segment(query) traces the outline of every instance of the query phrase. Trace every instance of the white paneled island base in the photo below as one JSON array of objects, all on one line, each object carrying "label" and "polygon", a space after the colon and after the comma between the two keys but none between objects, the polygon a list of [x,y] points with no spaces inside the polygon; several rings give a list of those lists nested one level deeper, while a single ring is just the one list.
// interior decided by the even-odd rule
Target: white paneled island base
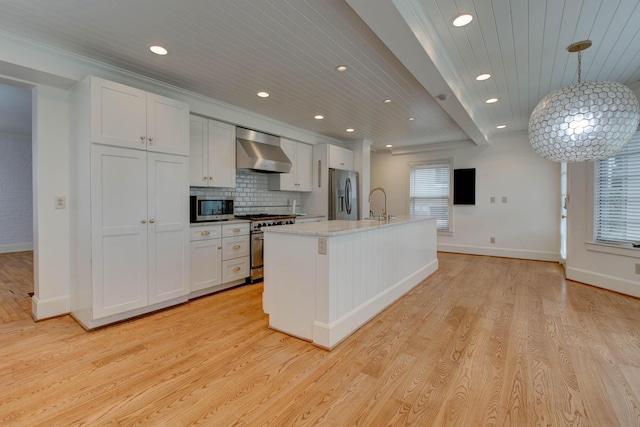
[{"label": "white paneled island base", "polygon": [[318,346],[330,349],[438,269],[436,249],[436,222],[434,217],[403,217],[388,221],[325,221],[276,227],[264,229],[264,259],[265,271],[263,301],[263,309],[269,316],[269,327],[312,342]]}]

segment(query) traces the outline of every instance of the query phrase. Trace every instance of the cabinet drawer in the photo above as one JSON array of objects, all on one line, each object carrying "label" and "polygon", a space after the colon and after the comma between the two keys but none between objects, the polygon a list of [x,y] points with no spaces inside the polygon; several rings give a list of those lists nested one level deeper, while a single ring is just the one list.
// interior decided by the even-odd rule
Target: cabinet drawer
[{"label": "cabinet drawer", "polygon": [[227,260],[236,258],[240,257],[249,256],[249,251],[250,241],[248,236],[240,236],[238,237],[231,237],[222,239],[222,259]]},{"label": "cabinet drawer", "polygon": [[190,232],[190,241],[194,241],[214,239],[222,237],[222,229],[220,225],[213,226],[205,226],[191,227]]},{"label": "cabinet drawer", "polygon": [[244,257],[231,260],[227,260],[222,262],[222,282],[225,283],[237,280],[244,279],[249,276],[249,267],[250,263],[248,255],[247,257]]},{"label": "cabinet drawer", "polygon": [[248,235],[250,231],[250,223],[246,223],[226,224],[222,226],[222,237],[231,237],[244,235]]}]

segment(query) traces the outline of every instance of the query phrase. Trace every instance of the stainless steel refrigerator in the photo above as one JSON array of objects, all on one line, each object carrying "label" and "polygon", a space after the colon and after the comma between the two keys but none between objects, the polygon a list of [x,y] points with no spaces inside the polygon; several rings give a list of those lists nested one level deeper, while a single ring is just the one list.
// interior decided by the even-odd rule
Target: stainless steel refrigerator
[{"label": "stainless steel refrigerator", "polygon": [[354,171],[343,170],[339,169],[329,169],[329,220],[359,220],[358,173]]}]

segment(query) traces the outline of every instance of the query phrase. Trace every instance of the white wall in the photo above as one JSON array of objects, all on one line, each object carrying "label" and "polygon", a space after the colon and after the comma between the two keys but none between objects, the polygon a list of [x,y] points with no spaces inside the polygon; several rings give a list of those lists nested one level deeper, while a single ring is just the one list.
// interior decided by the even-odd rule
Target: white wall
[{"label": "white wall", "polygon": [[640,298],[640,275],[635,273],[636,264],[640,264],[640,249],[626,248],[609,248],[605,246],[589,244],[593,239],[593,163],[589,162],[568,164],[568,190],[569,200],[567,213],[568,227],[566,272],[567,278],[600,287],[635,296]]},{"label": "white wall", "polygon": [[33,211],[34,237],[34,282],[35,294],[32,300],[32,311],[37,320],[69,312],[70,275],[69,234],[69,214],[67,209],[55,209],[54,201],[56,196],[64,196],[68,202],[69,186],[69,142],[68,91],[44,86],[39,86],[33,89]]},{"label": "white wall", "polygon": [[[454,168],[476,168],[476,206],[454,206],[452,217],[454,230],[452,235],[440,234],[438,238],[438,249],[444,251],[543,260],[559,261],[560,165],[541,158],[531,149],[526,133],[494,140],[489,147],[471,147],[394,156],[388,153],[371,153],[371,187],[381,186],[385,188],[388,198],[388,209],[391,214],[407,214],[409,201],[409,163],[421,161],[452,158]],[[383,198],[372,198],[373,211],[380,211],[379,203]],[[490,196],[496,197],[496,203],[490,204]],[[490,244],[490,237],[495,237],[495,244]],[[507,196],[507,203],[501,202],[503,196]]]},{"label": "white wall", "polygon": [[29,250],[33,249],[32,194],[32,144],[30,135],[14,135],[0,134],[0,253]]}]

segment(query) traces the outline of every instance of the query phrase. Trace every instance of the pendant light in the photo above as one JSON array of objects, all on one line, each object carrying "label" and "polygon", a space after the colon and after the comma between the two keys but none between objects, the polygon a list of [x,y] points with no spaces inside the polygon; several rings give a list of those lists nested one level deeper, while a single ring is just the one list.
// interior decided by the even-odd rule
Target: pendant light
[{"label": "pendant light", "polygon": [[540,101],[531,114],[528,131],[530,143],[536,152],[543,157],[556,162],[576,162],[596,160],[609,157],[621,150],[637,130],[640,117],[640,105],[635,95],[628,87],[617,82],[581,82],[581,55],[583,50],[591,46],[590,39],[570,45],[567,49],[570,53],[578,52],[578,82],[564,87],[547,95]]}]

